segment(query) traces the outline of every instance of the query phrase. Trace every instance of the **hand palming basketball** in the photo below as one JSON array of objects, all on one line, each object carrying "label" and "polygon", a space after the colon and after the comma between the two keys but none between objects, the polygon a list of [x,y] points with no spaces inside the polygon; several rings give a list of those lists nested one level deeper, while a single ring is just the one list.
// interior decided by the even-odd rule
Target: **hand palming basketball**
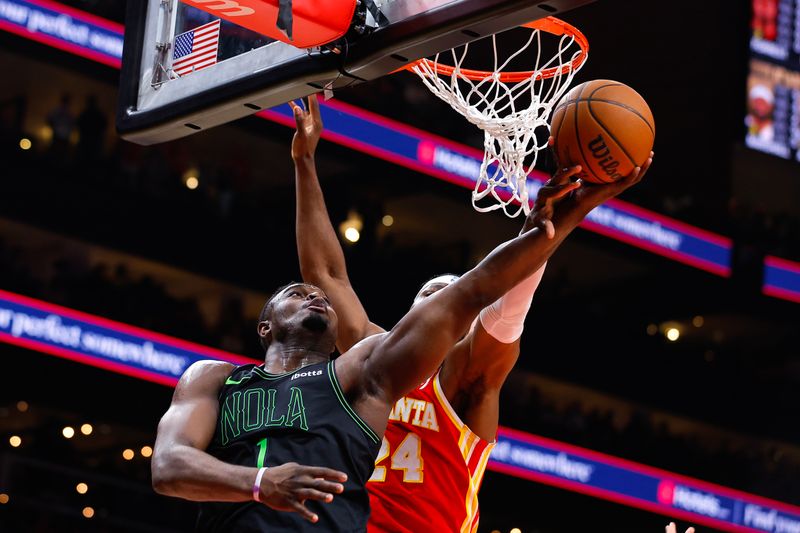
[{"label": "hand palming basketball", "polygon": [[636,91],[624,84],[610,80],[594,80],[578,85],[568,92],[555,108],[551,123],[551,133],[554,139],[554,149],[560,165],[564,166],[581,165],[583,169],[579,176],[583,181],[595,183],[613,183],[629,175],[635,167],[642,167],[649,156],[654,144],[655,130],[653,116],[647,103]]}]

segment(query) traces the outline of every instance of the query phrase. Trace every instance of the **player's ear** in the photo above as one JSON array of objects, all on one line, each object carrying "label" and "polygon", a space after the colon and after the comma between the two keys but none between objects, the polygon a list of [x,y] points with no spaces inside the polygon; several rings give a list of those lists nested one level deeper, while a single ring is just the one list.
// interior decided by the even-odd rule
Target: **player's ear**
[{"label": "player's ear", "polygon": [[259,337],[267,344],[271,341],[272,334],[271,333],[271,322],[268,320],[264,320],[266,321],[259,322],[257,329]]}]

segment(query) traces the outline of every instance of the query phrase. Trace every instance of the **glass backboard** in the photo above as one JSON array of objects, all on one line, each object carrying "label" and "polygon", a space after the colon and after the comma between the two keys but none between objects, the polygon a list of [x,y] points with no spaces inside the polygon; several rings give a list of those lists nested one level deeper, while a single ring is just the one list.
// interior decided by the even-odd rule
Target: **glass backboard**
[{"label": "glass backboard", "polygon": [[[264,109],[326,89],[336,89],[371,80],[390,73],[412,61],[542,17],[555,14],[589,3],[594,0],[553,0],[542,2],[527,0],[358,0],[350,27],[344,36],[328,44],[303,49],[253,31],[215,14],[249,9],[232,0],[190,0],[203,10],[179,0],[152,0],[139,2],[128,2],[117,127],[124,139],[143,144],[165,142],[232,121]],[[275,10],[282,0],[248,0],[249,6],[262,2]],[[319,5],[337,1],[326,0]]]}]

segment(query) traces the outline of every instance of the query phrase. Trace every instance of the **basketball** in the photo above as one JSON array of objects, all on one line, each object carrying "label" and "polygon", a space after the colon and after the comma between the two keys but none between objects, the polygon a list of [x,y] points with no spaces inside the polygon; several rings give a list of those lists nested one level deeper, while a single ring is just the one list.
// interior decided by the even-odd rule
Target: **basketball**
[{"label": "basketball", "polygon": [[582,170],[579,176],[582,180],[593,183],[610,183],[626,177],[636,166],[641,166],[648,158],[654,144],[655,128],[651,110],[641,95],[627,85],[611,80],[594,80],[580,84],[569,91],[555,108],[551,123],[551,134],[554,139],[554,150],[560,166],[582,165]]}]

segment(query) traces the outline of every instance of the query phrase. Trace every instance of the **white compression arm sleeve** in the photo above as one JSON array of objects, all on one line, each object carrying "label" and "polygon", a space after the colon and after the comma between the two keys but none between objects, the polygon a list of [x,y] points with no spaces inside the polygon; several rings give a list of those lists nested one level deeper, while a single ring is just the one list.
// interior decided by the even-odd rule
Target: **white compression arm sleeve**
[{"label": "white compression arm sleeve", "polygon": [[502,343],[508,344],[513,342],[521,336],[524,325],[524,321],[532,302],[533,295],[541,280],[545,269],[546,263],[539,270],[513,288],[502,297],[489,306],[483,309],[479,316],[484,329],[493,337]]}]

